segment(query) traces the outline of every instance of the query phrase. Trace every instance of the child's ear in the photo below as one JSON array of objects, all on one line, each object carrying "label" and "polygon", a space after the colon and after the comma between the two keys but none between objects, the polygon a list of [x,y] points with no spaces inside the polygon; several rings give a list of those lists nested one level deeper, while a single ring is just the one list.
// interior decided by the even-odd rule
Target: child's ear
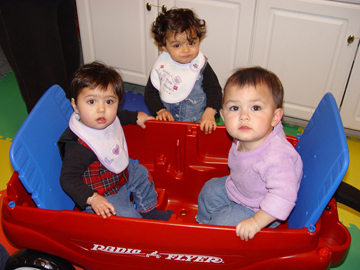
[{"label": "child's ear", "polygon": [[224,115],[223,117],[223,111],[221,108],[219,111],[221,118],[225,125]]},{"label": "child's ear", "polygon": [[161,47],[163,51],[168,52],[166,48],[166,46],[163,46]]},{"label": "child's ear", "polygon": [[73,109],[76,114],[79,114],[79,112],[76,105],[75,100],[74,98],[71,98],[71,104]]},{"label": "child's ear", "polygon": [[281,108],[277,108],[274,113],[274,115],[271,125],[274,127],[280,122],[283,116],[283,109]]}]

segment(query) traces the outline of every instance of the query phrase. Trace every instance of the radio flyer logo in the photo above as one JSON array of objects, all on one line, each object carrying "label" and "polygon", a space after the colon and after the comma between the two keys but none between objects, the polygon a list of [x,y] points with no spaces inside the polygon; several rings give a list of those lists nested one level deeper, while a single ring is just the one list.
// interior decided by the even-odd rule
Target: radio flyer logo
[{"label": "radio flyer logo", "polygon": [[[81,246],[85,249],[94,252],[110,254],[119,255],[127,255],[139,257],[150,258],[162,260],[165,260],[200,263],[215,264],[224,263],[224,260],[222,258],[213,256],[198,255],[192,254],[168,253],[156,251],[144,250],[135,249],[120,247],[111,246],[107,246],[99,244],[82,243]],[[85,247],[88,245],[93,245],[91,246]]]}]

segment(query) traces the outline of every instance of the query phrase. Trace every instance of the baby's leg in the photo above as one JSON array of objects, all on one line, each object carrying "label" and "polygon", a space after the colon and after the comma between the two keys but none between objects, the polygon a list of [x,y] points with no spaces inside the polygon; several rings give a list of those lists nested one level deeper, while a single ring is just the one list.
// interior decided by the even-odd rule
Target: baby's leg
[{"label": "baby's leg", "polygon": [[114,206],[116,214],[116,216],[131,217],[137,218],[141,218],[141,216],[137,210],[135,209],[133,204],[131,203],[126,185],[123,185],[119,191],[115,194],[104,197],[108,200],[109,204],[110,203]]},{"label": "baby's leg", "polygon": [[230,206],[232,202],[228,199],[225,187],[225,182],[228,176],[218,178],[214,178],[205,183],[199,195],[198,200],[198,213],[196,219],[199,223],[204,224],[208,224],[210,221],[214,213],[221,211],[221,210]]},{"label": "baby's leg", "polygon": [[207,224],[229,226],[235,226],[241,221],[248,218],[252,217],[255,213],[251,210],[228,199],[227,193],[225,187],[225,183],[228,176],[220,178],[214,178],[206,182],[200,193],[198,201],[198,214],[196,218],[199,223],[203,224]]},{"label": "baby's leg", "polygon": [[240,221],[253,217],[255,213],[250,209],[244,206],[231,202],[231,205],[219,211],[214,213],[211,215],[211,219],[208,224],[227,226],[236,226]]},{"label": "baby's leg", "polygon": [[150,174],[146,168],[142,165],[130,162],[128,167],[129,175],[128,183],[126,184],[127,188],[133,195],[134,201],[137,206],[139,212],[142,217],[148,219],[165,220],[169,220],[171,216],[174,212],[172,210],[162,211],[156,209],[157,202],[157,198],[153,180]]},{"label": "baby's leg", "polygon": [[[114,206],[116,214],[116,216],[131,217],[137,218],[141,218],[141,216],[138,212],[134,207],[130,200],[127,189],[125,185],[123,185],[119,191],[115,194],[110,195],[105,197],[109,203],[110,203]],[[95,213],[91,206],[87,206],[85,210],[82,211],[84,212],[91,213]]]}]

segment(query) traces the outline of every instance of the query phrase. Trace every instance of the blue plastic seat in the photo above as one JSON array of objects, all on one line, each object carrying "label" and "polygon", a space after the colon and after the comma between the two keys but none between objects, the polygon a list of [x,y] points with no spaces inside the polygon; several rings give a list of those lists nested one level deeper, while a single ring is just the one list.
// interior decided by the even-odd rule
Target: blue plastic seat
[{"label": "blue plastic seat", "polygon": [[43,95],[24,122],[17,133],[11,145],[10,152],[10,160],[15,171],[19,172],[19,178],[26,189],[31,195],[33,200],[39,208],[43,208],[56,210],[73,209],[75,205],[71,198],[63,192],[59,180],[62,163],[59,153],[57,142],[61,135],[68,126],[69,119],[73,111],[70,103],[61,87],[55,84]]},{"label": "blue plastic seat", "polygon": [[145,102],[144,96],[142,94],[138,93],[137,94],[130,92],[126,92],[124,96],[124,100],[122,102],[119,106],[119,109],[123,110],[127,110],[134,111],[144,112],[149,115],[151,115],[149,110]]},{"label": "blue plastic seat", "polygon": [[327,93],[320,102],[297,144],[296,149],[301,156],[304,166],[303,171],[303,175],[298,195],[298,199],[295,208],[289,218],[289,228],[300,228],[307,227],[310,231],[314,231],[316,223],[341,182],[346,172],[349,165],[349,154],[347,142],[339,112],[333,94]]}]

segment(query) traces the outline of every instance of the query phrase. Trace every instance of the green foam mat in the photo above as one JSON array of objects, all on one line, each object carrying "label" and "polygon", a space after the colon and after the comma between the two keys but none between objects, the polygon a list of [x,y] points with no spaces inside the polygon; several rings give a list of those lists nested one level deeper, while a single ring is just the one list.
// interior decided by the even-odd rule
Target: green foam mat
[{"label": "green foam mat", "polygon": [[4,76],[6,77],[0,79],[0,136],[3,140],[8,138],[13,139],[16,133],[27,116],[27,112],[25,104],[21,96],[20,92],[15,76],[15,75],[12,71]]}]

